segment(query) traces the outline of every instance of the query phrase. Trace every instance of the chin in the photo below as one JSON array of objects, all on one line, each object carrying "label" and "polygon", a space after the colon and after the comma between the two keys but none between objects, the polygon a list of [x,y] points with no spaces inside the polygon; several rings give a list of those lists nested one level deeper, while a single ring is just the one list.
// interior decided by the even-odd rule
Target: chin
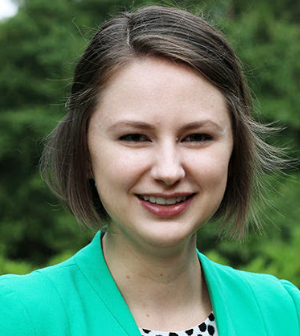
[{"label": "chin", "polygon": [[169,228],[167,228],[163,230],[157,230],[154,232],[148,232],[147,237],[144,237],[143,241],[144,239],[150,245],[155,246],[159,248],[169,248],[182,246],[182,245],[187,243],[191,243],[195,240],[196,243],[195,235],[196,237],[196,231],[188,231],[188,232],[181,229]]}]

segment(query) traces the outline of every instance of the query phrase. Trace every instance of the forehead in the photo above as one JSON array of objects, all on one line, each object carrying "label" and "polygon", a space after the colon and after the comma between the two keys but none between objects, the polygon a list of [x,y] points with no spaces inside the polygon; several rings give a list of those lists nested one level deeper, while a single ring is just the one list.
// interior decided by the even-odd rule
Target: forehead
[{"label": "forehead", "polygon": [[122,116],[134,114],[145,117],[161,118],[169,113],[173,112],[174,116],[178,112],[182,118],[186,119],[201,115],[207,117],[228,120],[229,116],[226,105],[225,98],[221,91],[211,84],[209,81],[187,65],[176,63],[161,57],[145,57],[135,59],[114,73],[100,92],[96,114],[115,116]]}]

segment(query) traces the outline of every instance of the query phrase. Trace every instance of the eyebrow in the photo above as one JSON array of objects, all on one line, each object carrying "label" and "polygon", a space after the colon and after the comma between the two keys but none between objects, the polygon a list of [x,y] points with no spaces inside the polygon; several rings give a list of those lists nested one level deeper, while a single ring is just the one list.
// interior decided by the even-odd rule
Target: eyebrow
[{"label": "eyebrow", "polygon": [[[113,130],[122,127],[129,127],[137,129],[150,130],[154,130],[155,128],[156,127],[146,122],[129,120],[125,120],[123,121],[116,122],[116,123],[109,127],[109,130]],[[212,127],[216,129],[217,131],[222,132],[224,131],[224,128],[218,124],[210,120],[204,120],[200,121],[197,121],[189,123],[186,124],[179,129],[181,132],[208,126],[208,127]]]},{"label": "eyebrow", "polygon": [[129,121],[125,120],[116,123],[109,127],[109,130],[113,130],[122,127],[129,127],[137,129],[139,129],[154,130],[155,127],[150,124],[145,122],[128,120]]},{"label": "eyebrow", "polygon": [[203,127],[212,127],[216,129],[218,131],[223,132],[224,130],[224,128],[218,124],[214,122],[211,120],[204,120],[200,121],[197,121],[189,123],[180,128],[180,131],[187,131],[193,129],[195,129]]}]

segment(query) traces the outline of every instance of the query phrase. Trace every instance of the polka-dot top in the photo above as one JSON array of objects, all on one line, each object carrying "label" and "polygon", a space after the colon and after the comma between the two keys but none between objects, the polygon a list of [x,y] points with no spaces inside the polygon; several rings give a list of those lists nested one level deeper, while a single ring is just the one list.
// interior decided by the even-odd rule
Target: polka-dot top
[{"label": "polka-dot top", "polygon": [[188,336],[186,335],[193,336],[218,336],[215,320],[213,312],[207,317],[205,321],[191,329],[179,331],[157,331],[140,328],[139,329],[142,336]]}]

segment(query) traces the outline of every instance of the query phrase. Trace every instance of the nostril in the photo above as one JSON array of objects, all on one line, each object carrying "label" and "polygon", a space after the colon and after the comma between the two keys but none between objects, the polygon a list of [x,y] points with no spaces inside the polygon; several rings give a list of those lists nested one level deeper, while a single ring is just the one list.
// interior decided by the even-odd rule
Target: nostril
[{"label": "nostril", "polygon": [[174,181],[173,179],[165,179],[161,180],[161,181],[168,186],[170,186],[176,184],[178,180]]},{"label": "nostril", "polygon": [[163,182],[164,184],[169,186],[178,183],[185,175],[185,173],[183,169],[179,170],[179,169],[176,171],[171,172],[173,173],[168,173],[161,171],[156,171],[156,173],[154,175],[155,180]]},{"label": "nostril", "polygon": [[185,172],[182,166],[174,167],[166,167],[160,166],[158,167],[154,167],[153,170],[153,176],[155,180],[161,181],[165,183],[167,185],[172,185],[176,183],[180,180],[185,176]]},{"label": "nostril", "polygon": [[153,162],[152,173],[153,178],[157,181],[161,182],[168,186],[176,184],[179,181],[185,176],[185,173],[178,150],[174,145],[173,138],[172,141],[168,141],[163,144],[157,148],[155,162]]}]

